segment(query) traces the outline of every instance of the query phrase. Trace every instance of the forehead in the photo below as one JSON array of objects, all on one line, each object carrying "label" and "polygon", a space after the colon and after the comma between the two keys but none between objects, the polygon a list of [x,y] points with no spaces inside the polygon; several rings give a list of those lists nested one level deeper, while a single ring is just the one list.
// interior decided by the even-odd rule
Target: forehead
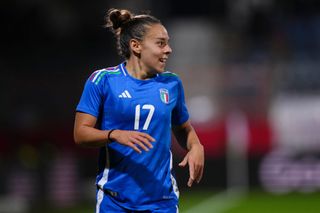
[{"label": "forehead", "polygon": [[146,32],[145,39],[169,39],[169,36],[167,31],[165,27],[161,24],[154,24],[150,26],[149,26],[147,31]]}]

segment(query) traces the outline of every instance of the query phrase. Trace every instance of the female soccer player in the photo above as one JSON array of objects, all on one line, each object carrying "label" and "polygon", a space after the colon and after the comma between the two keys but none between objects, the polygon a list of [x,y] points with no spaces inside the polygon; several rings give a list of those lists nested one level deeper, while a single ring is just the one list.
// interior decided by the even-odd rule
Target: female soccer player
[{"label": "female soccer player", "polygon": [[198,182],[202,179],[204,164],[204,150],[190,122],[185,102],[183,87],[181,81],[176,74],[164,70],[166,62],[172,50],[169,45],[169,37],[165,28],[158,19],[150,15],[134,15],[129,10],[110,9],[106,17],[107,25],[116,36],[119,53],[126,61],[116,66],[94,71],[87,81],[76,112],[74,131],[74,137],[76,144],[84,145],[90,147],[100,147],[99,170],[96,180],[97,190],[97,197],[96,212],[118,213],[123,212],[136,212],[169,213],[178,212],[178,201],[179,193],[172,169],[171,136],[171,128],[179,142],[188,152],[179,165],[183,167],[188,164],[190,176],[187,184],[190,188],[194,181]]}]

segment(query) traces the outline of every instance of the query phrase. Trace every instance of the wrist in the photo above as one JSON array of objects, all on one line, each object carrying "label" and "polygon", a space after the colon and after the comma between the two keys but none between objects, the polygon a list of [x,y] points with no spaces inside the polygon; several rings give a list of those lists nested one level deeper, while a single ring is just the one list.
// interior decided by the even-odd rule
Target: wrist
[{"label": "wrist", "polygon": [[114,131],[117,129],[112,129],[108,131],[107,137],[107,141],[108,143],[112,142],[115,138],[114,137]]},{"label": "wrist", "polygon": [[204,149],[203,145],[199,142],[193,142],[195,143],[190,143],[187,147],[188,150],[192,150],[191,149],[196,147],[199,148]]}]

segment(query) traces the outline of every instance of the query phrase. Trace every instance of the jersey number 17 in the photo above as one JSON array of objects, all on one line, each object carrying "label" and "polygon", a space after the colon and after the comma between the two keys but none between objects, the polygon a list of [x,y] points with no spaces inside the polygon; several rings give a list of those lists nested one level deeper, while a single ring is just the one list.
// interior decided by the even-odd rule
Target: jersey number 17
[{"label": "jersey number 17", "polygon": [[[149,110],[147,117],[144,124],[142,128],[143,130],[147,130],[149,126],[153,115],[155,110],[155,108],[154,106],[149,104],[146,104],[142,106],[143,111],[144,110]],[[136,105],[135,110],[135,117],[134,126],[134,130],[139,130],[140,120],[141,105],[139,104],[140,105]]]}]

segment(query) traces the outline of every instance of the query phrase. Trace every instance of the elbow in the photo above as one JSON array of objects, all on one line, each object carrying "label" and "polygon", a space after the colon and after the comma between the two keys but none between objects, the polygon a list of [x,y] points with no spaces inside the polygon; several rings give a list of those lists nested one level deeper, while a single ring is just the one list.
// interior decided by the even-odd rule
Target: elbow
[{"label": "elbow", "polygon": [[86,141],[78,138],[74,138],[74,143],[78,146],[83,147],[87,147],[87,145]]},{"label": "elbow", "polygon": [[83,142],[76,137],[74,137],[74,143],[77,145],[81,145],[82,143]]},{"label": "elbow", "polygon": [[84,141],[79,133],[76,132],[78,131],[74,131],[73,140],[74,138],[74,142],[77,146],[78,145],[82,146],[84,143]]},{"label": "elbow", "polygon": [[82,142],[78,137],[74,136],[74,143],[77,145],[81,145],[82,143]]}]

